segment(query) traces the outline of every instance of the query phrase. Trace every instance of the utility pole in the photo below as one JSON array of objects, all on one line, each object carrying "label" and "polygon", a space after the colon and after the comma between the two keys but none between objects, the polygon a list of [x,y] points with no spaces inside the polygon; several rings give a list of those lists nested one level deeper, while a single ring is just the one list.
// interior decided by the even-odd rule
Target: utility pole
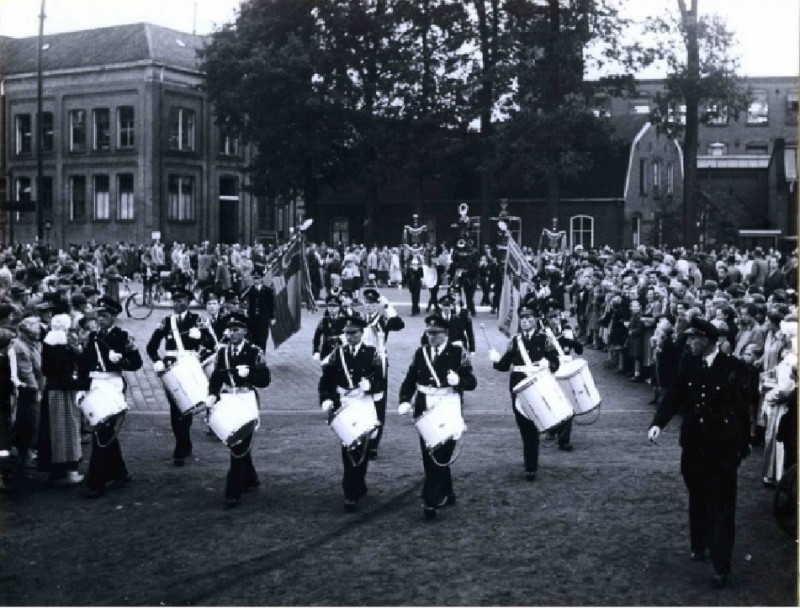
[{"label": "utility pole", "polygon": [[700,67],[698,35],[698,0],[692,0],[688,8],[685,0],[678,0],[682,22],[686,36],[688,81],[683,95],[686,106],[686,120],[684,136],[684,170],[683,213],[684,245],[690,247],[698,241],[698,231],[696,213],[697,155],[698,140]]},{"label": "utility pole", "polygon": [[42,197],[43,191],[43,127],[43,70],[42,66],[43,58],[43,33],[45,14],[45,0],[41,0],[41,5],[38,41],[37,84],[37,105],[36,128],[36,149],[37,165],[36,188],[36,217],[37,237],[40,243],[44,238],[44,214]]}]

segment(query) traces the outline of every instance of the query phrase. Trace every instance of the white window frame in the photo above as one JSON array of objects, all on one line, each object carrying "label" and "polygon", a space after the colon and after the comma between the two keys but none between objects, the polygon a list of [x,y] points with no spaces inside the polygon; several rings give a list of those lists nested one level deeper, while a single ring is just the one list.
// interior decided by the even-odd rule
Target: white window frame
[{"label": "white window frame", "polygon": [[[576,215],[569,218],[570,236],[570,244],[572,249],[579,244],[586,248],[590,248],[594,246],[594,217],[587,215]],[[588,245],[582,237],[588,234],[589,238]],[[588,230],[584,225],[588,222]],[[581,224],[577,228],[576,224]]]},{"label": "white window frame", "polygon": [[[110,220],[110,177],[106,174],[98,174],[93,176],[93,219],[103,221]],[[104,185],[105,190],[101,190]],[[101,184],[104,180],[105,184]]]},{"label": "white window frame", "polygon": [[[30,114],[17,114],[15,117],[15,151],[17,155],[27,155],[33,152],[32,148],[33,144],[32,135],[32,118]],[[27,130],[24,126],[23,121],[27,120]]]},{"label": "white window frame", "polygon": [[[117,108],[117,148],[122,149],[133,149],[135,146],[135,110],[133,106],[121,106]],[[123,122],[122,112],[130,111],[130,120]]]},{"label": "white window frame", "polygon": [[169,174],[168,179],[168,220],[176,222],[193,222],[195,219],[195,180],[193,176],[187,175]]},{"label": "white window frame", "polygon": [[753,101],[748,105],[746,116],[746,125],[752,125],[765,126],[769,125],[769,91],[765,89],[757,89],[753,91]]},{"label": "white window frame", "polygon": [[[42,124],[40,128],[40,136],[42,139],[42,152],[53,152],[55,144],[54,135],[54,119],[55,121],[54,113],[49,111],[42,111]],[[49,126],[45,121],[45,117],[49,117]]]},{"label": "white window frame", "polygon": [[[86,111],[82,109],[74,109],[69,111],[69,148],[70,152],[81,152],[86,150],[86,132],[87,126],[86,115]],[[78,128],[80,128],[81,137],[79,142],[76,141],[76,133]]]},{"label": "white window frame", "polygon": [[169,149],[174,150],[192,152],[195,150],[196,140],[196,114],[194,110],[181,107],[175,107],[171,109],[170,116]]},{"label": "white window frame", "polygon": [[240,155],[240,149],[239,138],[234,136],[225,136],[220,139],[220,145],[218,153],[221,155],[237,157]]},{"label": "white window frame", "polygon": [[[108,108],[95,108],[93,111],[93,151],[105,151],[110,150],[111,144],[111,133],[110,112]],[[101,143],[100,135],[100,125],[98,120],[101,116],[105,116],[106,120],[105,125],[105,133],[104,142]]]},{"label": "white window frame", "polygon": [[[117,220],[124,221],[130,221],[135,219],[135,190],[134,175],[130,173],[117,174],[117,198],[118,202],[117,211]],[[126,189],[123,184],[123,179],[130,179],[130,190]]]},{"label": "white window frame", "polygon": [[674,165],[672,162],[668,162],[666,168],[667,175],[666,178],[667,181],[666,186],[666,194],[670,196],[674,194]]},{"label": "white window frame", "polygon": [[661,162],[657,160],[652,162],[653,186],[653,194],[656,198],[660,195],[661,181]]}]

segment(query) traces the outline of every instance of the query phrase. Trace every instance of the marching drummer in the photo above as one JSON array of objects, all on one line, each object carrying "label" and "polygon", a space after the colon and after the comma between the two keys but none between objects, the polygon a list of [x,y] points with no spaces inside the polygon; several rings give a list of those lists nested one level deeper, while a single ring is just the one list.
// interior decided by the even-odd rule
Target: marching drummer
[{"label": "marching drummer", "polygon": [[[264,388],[270,384],[271,378],[263,350],[258,346],[245,339],[248,328],[248,319],[240,314],[235,314],[226,323],[230,342],[217,351],[214,370],[210,376],[209,395],[205,405],[212,407],[218,402],[224,385],[230,391]],[[252,461],[252,450],[243,451],[230,449],[230,466],[227,475],[225,492],[226,506],[232,508],[240,503],[242,493],[258,489],[260,482]],[[252,433],[241,440],[242,447],[251,447]]]},{"label": "marching drummer", "polygon": [[366,288],[363,292],[365,303],[365,311],[364,316],[366,324],[363,339],[365,344],[375,347],[381,360],[383,384],[379,392],[374,395],[377,414],[381,425],[375,437],[369,440],[368,459],[377,459],[379,445],[384,430],[388,387],[388,356],[386,346],[389,332],[402,330],[406,326],[394,307],[389,304],[388,299],[373,288]]},{"label": "marching drummer", "polygon": [[[213,341],[196,313],[189,311],[189,304],[192,297],[191,293],[182,287],[176,287],[172,290],[173,312],[170,316],[165,317],[154,331],[146,347],[147,353],[154,365],[154,371],[159,374],[175,363],[180,352],[192,352],[199,357],[199,353],[205,350],[213,349]],[[167,392],[167,399],[170,406],[170,418],[172,431],[175,439],[175,445],[173,453],[173,462],[176,467],[184,466],[185,459],[192,454],[191,429],[193,418],[191,413],[184,415],[180,410],[174,399]],[[163,339],[165,352],[163,358],[158,352]]]},{"label": "marching drummer", "polygon": [[[448,324],[438,313],[425,318],[427,336],[429,345],[417,348],[400,389],[398,413],[403,416],[411,411],[413,398],[413,417],[419,417],[428,409],[428,395],[453,395],[461,402],[461,392],[475,390],[477,383],[467,353],[463,348],[447,342]],[[424,519],[431,520],[436,518],[439,507],[456,504],[456,497],[453,490],[451,471],[448,463],[455,449],[456,440],[446,441],[431,454],[421,437],[420,442],[425,478],[422,493]]]},{"label": "marching drummer", "polygon": [[524,416],[515,408],[514,403],[516,398],[513,389],[530,374],[537,370],[537,363],[543,358],[548,361],[550,370],[554,373],[559,367],[559,359],[555,347],[549,343],[545,334],[536,329],[535,299],[525,299],[518,309],[520,332],[511,339],[505,352],[502,356],[493,348],[489,350],[489,358],[495,370],[505,372],[511,370],[509,385],[513,413],[523,441],[523,454],[526,480],[535,481],[538,466],[539,446],[539,432],[533,421]]},{"label": "marching drummer", "polygon": [[[439,299],[439,312],[441,316],[448,324],[448,329],[447,334],[449,342],[464,348],[468,353],[473,354],[475,349],[475,340],[472,319],[467,310],[458,306],[457,302],[460,298],[458,293],[450,292]],[[423,335],[421,343],[427,345],[427,335]]]},{"label": "marching drummer", "polygon": [[[346,337],[346,344],[336,348],[323,366],[321,378],[318,387],[320,403],[323,411],[329,413],[330,422],[342,406],[343,398],[349,395],[362,393],[375,399],[375,395],[383,391],[385,387],[382,364],[376,348],[363,343],[363,335],[366,324],[362,318],[354,316],[346,319],[343,330]],[[345,497],[344,509],[348,512],[356,512],[358,500],[368,492],[365,481],[368,462],[365,453],[368,447],[362,446],[358,455],[359,449],[350,449],[342,447],[341,454],[344,471],[342,485]]]},{"label": "marching drummer", "polygon": [[341,313],[341,303],[339,297],[334,295],[329,295],[326,300],[326,308],[319,323],[315,331],[312,342],[313,360],[324,362],[333,351],[337,347],[342,344],[342,336],[344,324],[346,319]]},{"label": "marching drummer", "polygon": [[[83,348],[79,369],[79,381],[84,388],[92,389],[103,382],[115,392],[124,393],[125,383],[121,371],[136,371],[142,367],[142,358],[131,336],[124,330],[116,326],[116,318],[122,310],[121,305],[109,296],[104,296],[99,299],[96,311],[98,330],[90,333]],[[132,480],[122,456],[120,444],[113,425],[96,429],[92,437],[92,447],[88,470],[85,479],[87,488],[83,496],[91,499],[98,498],[104,494],[108,482],[108,489],[120,489]]]},{"label": "marching drummer", "polygon": [[[561,305],[557,299],[549,298],[542,306],[546,324],[559,344],[568,359],[572,359],[572,354],[579,355],[583,354],[583,344],[579,341],[575,340],[573,331],[563,314]],[[559,449],[568,452],[573,450],[573,446],[570,441],[572,428],[572,419],[571,417],[546,434],[548,440],[557,439]]]}]

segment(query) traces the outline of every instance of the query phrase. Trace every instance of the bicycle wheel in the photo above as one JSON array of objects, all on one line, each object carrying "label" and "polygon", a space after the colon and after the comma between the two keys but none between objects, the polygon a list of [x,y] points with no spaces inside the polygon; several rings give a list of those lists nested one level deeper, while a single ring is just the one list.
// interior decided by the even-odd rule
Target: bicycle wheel
[{"label": "bicycle wheel", "polygon": [[145,319],[153,312],[153,303],[152,298],[147,298],[147,295],[140,293],[132,293],[125,302],[125,309],[128,316],[135,319]]},{"label": "bicycle wheel", "polygon": [[773,510],[776,519],[780,527],[787,533],[793,536],[797,534],[798,503],[797,488],[797,466],[795,465],[786,471],[778,483],[775,492]]}]

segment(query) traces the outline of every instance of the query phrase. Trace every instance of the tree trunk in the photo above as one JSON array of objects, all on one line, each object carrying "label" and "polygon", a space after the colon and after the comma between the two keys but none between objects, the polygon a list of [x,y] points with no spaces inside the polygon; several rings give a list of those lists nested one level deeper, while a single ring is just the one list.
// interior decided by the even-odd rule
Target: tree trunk
[{"label": "tree trunk", "polygon": [[496,58],[499,23],[499,5],[498,0],[491,0],[492,14],[487,16],[485,0],[476,0],[475,4],[478,20],[480,47],[482,63],[482,82],[480,94],[480,149],[481,153],[480,168],[480,193],[481,197],[480,216],[481,244],[487,243],[489,236],[489,218],[491,211],[493,191],[493,172],[492,168],[494,152],[492,139],[493,135],[492,112],[494,92],[494,83],[492,75]]},{"label": "tree trunk", "polygon": [[697,30],[698,0],[692,0],[691,9],[687,10],[685,0],[678,0],[687,37],[687,83],[685,92],[686,118],[684,141],[683,223],[684,235],[683,244],[688,247],[698,243],[696,204],[697,161],[699,97],[698,92],[700,76],[698,34]]}]

